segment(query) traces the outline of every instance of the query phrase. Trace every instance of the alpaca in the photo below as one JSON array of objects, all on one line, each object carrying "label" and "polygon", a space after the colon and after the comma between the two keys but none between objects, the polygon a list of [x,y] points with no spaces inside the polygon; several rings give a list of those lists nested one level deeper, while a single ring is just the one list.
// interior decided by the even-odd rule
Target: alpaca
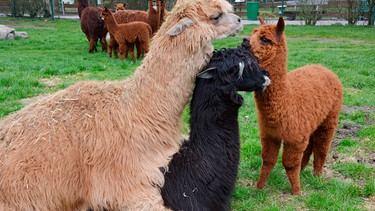
[{"label": "alpaca", "polygon": [[[118,24],[127,23],[135,21],[142,21],[147,23],[151,26],[152,30],[152,36],[156,33],[160,27],[162,22],[165,18],[166,12],[164,1],[156,0],[148,0],[148,11],[132,10],[120,10],[113,14]],[[113,49],[115,58],[119,57],[118,56],[118,51],[117,49],[119,45],[113,35],[110,32],[110,40],[108,46],[108,53],[109,57],[112,57],[112,51]],[[137,47],[137,58],[140,58],[140,54],[138,52],[139,49]]]},{"label": "alpaca", "polygon": [[125,10],[125,8],[127,4],[128,3],[120,3],[115,5],[117,6],[115,7],[116,11],[123,10]]},{"label": "alpaca", "polygon": [[85,210],[90,207],[96,210],[166,210],[159,189],[164,185],[164,176],[160,169],[167,166],[171,158],[180,148],[181,115],[191,96],[195,77],[209,59],[213,51],[212,41],[237,34],[243,27],[239,17],[231,13],[233,7],[225,0],[178,0],[159,31],[155,36],[148,53],[143,62],[130,77],[121,81],[92,81],[80,82],[56,93],[45,97],[8,116],[0,122],[0,210]]},{"label": "alpaca", "polygon": [[263,162],[256,188],[263,189],[270,173],[277,161],[278,154],[282,141],[283,147],[282,162],[292,187],[292,194],[300,195],[300,172],[308,164],[311,154],[314,153],[314,171],[315,175],[321,175],[332,140],[337,126],[342,104],[342,85],[338,77],[331,71],[320,65],[307,65],[287,73],[287,49],[284,31],[284,19],[280,17],[277,24],[266,24],[263,19],[259,17],[261,25],[255,29],[250,37],[250,50],[257,59],[261,68],[268,70],[272,83],[262,95],[255,93],[255,97],[262,148],[261,154]]},{"label": "alpaca", "polygon": [[128,50],[130,54],[133,61],[135,61],[134,50],[134,42],[137,46],[137,57],[141,55],[144,57],[149,49],[149,45],[151,33],[151,27],[147,23],[138,21],[122,24],[118,24],[114,18],[112,12],[106,8],[101,12],[100,16],[105,20],[106,27],[116,40],[119,45],[120,57],[122,60],[127,58]]},{"label": "alpaca", "polygon": [[260,69],[254,58],[244,45],[234,49],[223,49],[214,53],[209,63],[197,77],[190,108],[190,139],[185,141],[181,147],[179,152],[174,155],[165,174],[165,183],[161,190],[165,205],[174,210],[206,210],[219,211],[230,210],[230,197],[235,185],[238,169],[240,153],[240,144],[238,118],[238,111],[244,100],[236,91],[256,91],[261,93],[270,82],[267,76],[267,72]]},{"label": "alpaca", "polygon": [[96,46],[99,39],[102,46],[102,50],[104,53],[107,49],[107,45],[106,36],[108,32],[106,28],[104,26],[104,22],[100,17],[100,13],[102,9],[103,8],[89,7],[88,0],[78,0],[78,12],[80,19],[81,25],[81,29],[86,36],[86,37],[89,42],[89,51],[90,53],[97,52]]}]

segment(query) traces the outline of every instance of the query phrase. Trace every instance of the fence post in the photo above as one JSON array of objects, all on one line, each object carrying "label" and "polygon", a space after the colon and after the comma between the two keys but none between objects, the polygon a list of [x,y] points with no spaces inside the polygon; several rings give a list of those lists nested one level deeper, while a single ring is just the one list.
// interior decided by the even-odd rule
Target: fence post
[{"label": "fence post", "polygon": [[14,1],[16,0],[11,0],[11,7],[12,13],[12,17],[15,17],[15,2]]},{"label": "fence post", "polygon": [[51,19],[54,20],[54,13],[53,0],[50,0],[51,16]]},{"label": "fence post", "polygon": [[281,9],[280,13],[281,11],[280,16],[284,16],[284,9],[285,7],[284,0],[282,0],[282,4],[281,7],[282,5]]}]

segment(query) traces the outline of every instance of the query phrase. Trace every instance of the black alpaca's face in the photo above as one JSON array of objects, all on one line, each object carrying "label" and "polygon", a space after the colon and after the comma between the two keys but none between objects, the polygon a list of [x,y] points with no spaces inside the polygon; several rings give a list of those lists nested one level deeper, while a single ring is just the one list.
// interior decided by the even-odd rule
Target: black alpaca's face
[{"label": "black alpaca's face", "polygon": [[243,62],[239,63],[238,68],[236,67],[233,69],[239,69],[233,72],[238,75],[237,79],[233,80],[233,84],[237,89],[237,91],[245,91],[250,92],[255,91],[259,93],[262,93],[265,89],[271,82],[269,78],[269,73],[265,70],[260,69],[260,67],[256,64],[252,64],[248,62],[249,63],[241,63]]},{"label": "black alpaca's face", "polygon": [[268,79],[269,74],[266,70],[262,70],[257,63],[256,60],[248,50],[246,44],[248,45],[248,43],[244,43],[243,45],[235,49],[222,49],[219,51],[215,51],[209,63],[205,68],[198,76],[200,78],[212,79],[212,83],[221,84],[217,87],[221,87],[229,92],[236,91],[245,91],[250,92],[255,91],[261,94],[265,89],[271,82],[269,78]]}]

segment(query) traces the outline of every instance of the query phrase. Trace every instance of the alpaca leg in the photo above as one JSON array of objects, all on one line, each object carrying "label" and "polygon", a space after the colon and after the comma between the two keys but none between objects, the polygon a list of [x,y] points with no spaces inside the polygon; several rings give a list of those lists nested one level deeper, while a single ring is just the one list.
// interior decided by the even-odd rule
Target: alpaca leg
[{"label": "alpaca leg", "polygon": [[142,53],[143,57],[145,57],[149,50],[149,40],[145,40],[145,42],[143,42],[141,46],[142,46]]},{"label": "alpaca leg", "polygon": [[117,43],[115,39],[111,33],[110,34],[110,39],[108,45],[108,54],[111,59],[112,56],[112,51]]},{"label": "alpaca leg", "polygon": [[308,144],[308,140],[306,140],[301,143],[293,142],[291,143],[285,142],[282,157],[282,162],[285,169],[292,188],[292,193],[295,195],[299,195],[301,194],[300,189],[300,177],[301,163],[304,152]]},{"label": "alpaca leg", "polygon": [[334,115],[332,116],[328,116],[326,119],[312,135],[313,139],[313,143],[314,163],[314,173],[317,175],[321,175],[324,165],[326,161],[327,155],[331,145],[332,140],[334,136],[335,130],[338,123],[339,116],[338,115]]},{"label": "alpaca leg", "polygon": [[137,60],[135,59],[134,50],[134,43],[128,43],[128,50],[131,57],[133,61]]},{"label": "alpaca leg", "polygon": [[134,43],[128,42],[127,45],[127,49],[128,51],[126,53],[126,59],[128,56],[128,52],[129,52],[133,61],[135,61],[135,59],[133,59],[134,55]]},{"label": "alpaca leg", "polygon": [[119,44],[120,58],[122,60],[126,59],[125,58],[125,53],[127,56],[127,48],[126,44]]},{"label": "alpaca leg", "polygon": [[114,52],[115,59],[116,58],[118,58],[119,46],[120,45],[116,42],[113,48]]},{"label": "alpaca leg", "polygon": [[144,54],[143,49],[141,44],[137,39],[136,43],[137,57],[138,60],[142,54],[143,58],[144,56]]},{"label": "alpaca leg", "polygon": [[313,146],[312,137],[310,137],[310,140],[308,145],[305,151],[304,152],[301,164],[301,170],[302,170],[306,167],[309,162],[311,154],[312,154]]},{"label": "alpaca leg", "polygon": [[272,170],[276,164],[279,151],[281,145],[281,141],[280,140],[268,139],[263,139],[262,137],[262,150],[261,154],[263,162],[262,165],[259,178],[256,187],[259,189],[263,189],[267,181],[269,175]]},{"label": "alpaca leg", "polygon": [[97,40],[92,38],[90,40],[89,53],[93,53],[94,51],[97,52],[96,46],[97,42]]},{"label": "alpaca leg", "polygon": [[100,40],[102,47],[102,52],[105,52],[107,49],[107,44],[106,37],[107,31],[103,32],[103,33],[100,39]]}]

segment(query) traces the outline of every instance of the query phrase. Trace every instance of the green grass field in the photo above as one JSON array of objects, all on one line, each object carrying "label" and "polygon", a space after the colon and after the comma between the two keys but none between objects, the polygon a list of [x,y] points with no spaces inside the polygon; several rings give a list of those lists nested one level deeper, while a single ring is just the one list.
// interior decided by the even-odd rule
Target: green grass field
[{"label": "green grass field", "polygon": [[[260,156],[261,149],[257,124],[255,107],[252,93],[241,93],[245,99],[245,104],[240,110],[239,117],[241,133],[241,161],[239,174],[232,200],[232,210],[239,210],[375,210],[375,55],[375,29],[371,27],[341,26],[286,26],[286,33],[288,44],[288,69],[292,70],[305,64],[318,63],[324,65],[338,75],[344,87],[344,104],[338,129],[330,151],[323,175],[319,178],[312,175],[312,162],[301,174],[302,196],[291,196],[289,182],[280,160],[275,167],[264,190],[260,191],[254,188],[257,181],[262,160]],[[18,110],[39,96],[55,92],[81,80],[121,80],[132,74],[142,61],[132,62],[130,58],[123,61],[109,57],[106,53],[88,53],[88,42],[81,31],[78,20],[37,20],[0,18],[0,24],[4,24],[28,33],[31,38],[0,41],[0,119]],[[247,25],[238,36],[214,42],[215,48],[236,47],[241,43],[243,37],[249,36],[256,25]],[[188,132],[188,111],[184,112],[185,132]]]}]

